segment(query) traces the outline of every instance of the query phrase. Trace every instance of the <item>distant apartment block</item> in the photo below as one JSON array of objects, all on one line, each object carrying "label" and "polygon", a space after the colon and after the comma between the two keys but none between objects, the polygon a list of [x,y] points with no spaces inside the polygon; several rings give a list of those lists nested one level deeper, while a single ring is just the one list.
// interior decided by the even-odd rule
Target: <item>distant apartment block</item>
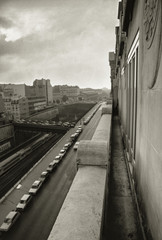
[{"label": "distant apartment block", "polygon": [[15,96],[13,95],[18,96],[25,97],[26,95],[26,85],[24,84],[5,84],[3,88],[3,92],[5,93],[5,96],[12,96],[10,95]]},{"label": "distant apartment block", "polygon": [[5,113],[4,115],[5,111],[5,107],[2,95],[0,92],[0,124],[1,126],[4,122],[5,118]]},{"label": "distant apartment block", "polygon": [[0,92],[0,114],[5,112],[5,107],[2,95]]},{"label": "distant apartment block", "polygon": [[52,87],[50,83],[50,80],[41,79],[41,80],[36,79],[33,83],[33,86],[29,86],[25,84],[0,84],[0,90],[2,93],[2,98],[4,102],[4,106],[7,118],[10,120],[15,119],[15,120],[28,117],[28,115],[45,108],[48,104],[49,105],[53,103],[53,94]]},{"label": "distant apartment block", "polygon": [[57,104],[62,102],[62,96],[60,88],[62,86],[57,86],[59,85],[53,87],[53,102],[57,103]]},{"label": "distant apartment block", "polygon": [[12,97],[6,96],[5,96],[3,100],[4,100],[5,109],[6,115],[7,116],[9,120],[17,120],[25,118],[29,116],[29,112],[28,99],[24,97],[10,96]]},{"label": "distant apartment block", "polygon": [[78,86],[72,86],[65,85],[61,86],[61,92],[62,96],[66,95],[67,97],[76,99],[79,95],[80,94],[80,90]]},{"label": "distant apartment block", "polygon": [[99,97],[99,92],[100,94],[102,90],[96,90],[88,88],[84,88],[86,89],[81,89],[81,95],[80,95],[84,101],[97,101]]},{"label": "distant apartment block", "polygon": [[63,95],[68,97],[68,101],[77,101],[80,94],[80,88],[77,86],[60,85],[57,85],[53,87],[53,99],[56,103],[59,100],[61,103]]},{"label": "distant apartment block", "polygon": [[46,97],[47,103],[47,105],[51,105],[49,104],[53,103],[53,93],[52,86],[49,79],[45,80],[47,79],[39,79],[41,80],[36,79],[33,83],[33,87],[35,88],[35,93],[37,97],[44,97],[42,96]]},{"label": "distant apartment block", "polygon": [[46,106],[46,98],[44,97],[37,97],[31,96],[33,97],[28,97],[29,115],[30,113],[30,115],[34,113],[35,113],[35,112],[45,108]]}]

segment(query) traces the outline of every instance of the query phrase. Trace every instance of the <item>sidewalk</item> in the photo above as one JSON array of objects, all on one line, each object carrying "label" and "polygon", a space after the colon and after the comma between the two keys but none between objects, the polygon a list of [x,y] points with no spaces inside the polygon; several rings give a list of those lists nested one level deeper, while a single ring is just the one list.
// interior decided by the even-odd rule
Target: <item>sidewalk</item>
[{"label": "sidewalk", "polygon": [[122,138],[120,130],[119,121],[118,117],[114,115],[112,123],[112,140],[111,151],[110,172],[108,196],[106,201],[109,203],[106,207],[105,219],[103,227],[103,236],[102,240],[110,239],[113,240],[144,240],[143,237],[139,221],[138,214],[137,214],[135,201],[132,194],[130,185],[124,156]]}]

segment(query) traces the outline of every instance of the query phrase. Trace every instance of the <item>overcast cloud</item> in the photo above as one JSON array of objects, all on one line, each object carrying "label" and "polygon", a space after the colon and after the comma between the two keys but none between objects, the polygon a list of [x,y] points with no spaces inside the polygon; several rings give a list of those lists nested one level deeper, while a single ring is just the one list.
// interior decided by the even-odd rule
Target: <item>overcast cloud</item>
[{"label": "overcast cloud", "polygon": [[90,87],[95,88],[110,87],[110,71],[108,61],[108,52],[115,50],[115,27],[117,24],[117,14],[118,0],[27,0],[0,0],[0,7],[1,11],[0,16],[0,83],[25,83],[32,86],[34,79],[42,79],[40,78],[50,79],[52,85],[64,84],[73,85],[77,85],[81,87]]}]

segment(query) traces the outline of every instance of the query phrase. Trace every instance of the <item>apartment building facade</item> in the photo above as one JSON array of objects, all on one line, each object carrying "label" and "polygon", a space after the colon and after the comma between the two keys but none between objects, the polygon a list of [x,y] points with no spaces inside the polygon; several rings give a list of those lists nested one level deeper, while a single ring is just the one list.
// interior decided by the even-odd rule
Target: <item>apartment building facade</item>
[{"label": "apartment building facade", "polygon": [[56,103],[58,101],[62,102],[62,100],[63,96],[67,96],[68,97],[68,101],[73,102],[74,100],[74,102],[78,101],[78,98],[80,94],[80,88],[77,86],[60,85],[59,85],[57,85],[53,87],[53,99]]},{"label": "apartment building facade", "polygon": [[45,80],[47,79],[39,79],[41,80],[36,79],[35,81],[34,79],[33,86],[35,89],[35,95],[38,97],[44,97],[42,96],[46,97],[47,105],[49,105],[53,103],[53,90],[49,79]]},{"label": "apartment building facade", "polygon": [[148,0],[144,1],[134,0],[124,0],[119,3],[118,13],[119,27],[116,27],[116,48],[114,53],[115,59],[115,65],[114,70],[116,75],[112,77],[112,90],[114,93],[114,100],[118,105],[118,109],[121,123],[121,127],[125,144],[126,154],[131,175],[132,182],[135,187],[142,215],[145,219],[147,223],[145,229],[150,237],[157,240],[162,239],[162,186],[162,130],[161,126],[162,112],[162,63],[161,59],[162,51],[162,2],[159,0]]},{"label": "apartment building facade", "polygon": [[24,97],[21,97],[13,96],[11,97],[4,97],[5,112],[9,120],[18,120],[23,119],[29,117],[29,112],[28,99]]}]

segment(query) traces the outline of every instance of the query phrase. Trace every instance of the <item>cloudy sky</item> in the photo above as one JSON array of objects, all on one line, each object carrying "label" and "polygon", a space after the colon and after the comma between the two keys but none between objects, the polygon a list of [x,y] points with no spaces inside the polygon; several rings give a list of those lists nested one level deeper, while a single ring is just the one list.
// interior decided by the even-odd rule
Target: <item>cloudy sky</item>
[{"label": "cloudy sky", "polygon": [[0,83],[25,83],[32,86],[34,79],[42,79],[40,78],[50,79],[52,86],[60,84],[77,85],[80,87],[86,87],[99,88],[106,87],[110,88],[110,71],[108,61],[108,52],[115,50],[115,26],[118,25],[117,14],[118,0],[0,0]]}]

